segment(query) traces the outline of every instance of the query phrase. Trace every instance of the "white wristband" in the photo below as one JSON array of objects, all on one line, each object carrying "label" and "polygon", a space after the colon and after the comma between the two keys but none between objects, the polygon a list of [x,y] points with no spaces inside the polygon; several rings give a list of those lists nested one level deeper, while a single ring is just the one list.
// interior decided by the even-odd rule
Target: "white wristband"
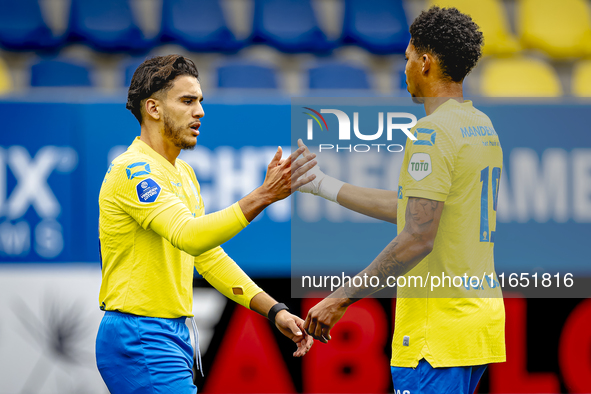
[{"label": "white wristband", "polygon": [[321,182],[319,186],[319,191],[318,195],[330,201],[337,202],[337,196],[341,188],[344,184],[346,183],[335,178],[329,176],[325,176],[325,178]]}]

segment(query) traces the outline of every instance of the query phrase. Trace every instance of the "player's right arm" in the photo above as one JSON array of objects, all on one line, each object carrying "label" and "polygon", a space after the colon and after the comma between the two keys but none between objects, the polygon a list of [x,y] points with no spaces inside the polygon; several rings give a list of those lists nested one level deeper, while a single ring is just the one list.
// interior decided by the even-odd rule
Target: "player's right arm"
[{"label": "player's right arm", "polygon": [[146,162],[126,163],[113,170],[119,173],[116,182],[111,186],[115,203],[144,228],[150,229],[167,240],[175,247],[191,255],[196,256],[224,243],[233,237],[244,228],[267,206],[290,195],[292,191],[314,178],[314,176],[301,176],[316,164],[314,160],[315,155],[306,154],[303,158],[296,160],[299,155],[303,153],[304,149],[297,149],[288,159],[282,160],[280,147],[269,166],[263,185],[233,205],[223,210],[195,218],[183,202],[170,188],[168,179],[157,171],[157,167],[150,168]]},{"label": "player's right arm", "polygon": [[191,255],[196,256],[224,243],[231,239],[249,224],[237,202],[228,208],[210,214],[195,218],[183,203],[179,199],[179,203],[166,208],[152,219],[149,228],[159,235],[166,239],[175,247]]},{"label": "player's right arm", "polygon": [[[349,184],[326,175],[316,166],[309,172],[316,176],[313,181],[299,188],[299,192],[309,193],[320,196],[330,201],[336,202],[340,205],[353,211],[360,213],[364,215],[396,224],[397,222],[397,214],[398,194],[394,191],[371,188],[361,187]],[[308,149],[301,139],[298,142],[299,147],[304,149],[305,154],[310,154]]]}]

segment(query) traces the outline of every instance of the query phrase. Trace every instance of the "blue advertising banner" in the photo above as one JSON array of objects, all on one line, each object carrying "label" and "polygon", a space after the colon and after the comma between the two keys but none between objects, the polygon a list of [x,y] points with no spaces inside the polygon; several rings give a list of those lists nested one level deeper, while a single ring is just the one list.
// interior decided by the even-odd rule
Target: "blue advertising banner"
[{"label": "blue advertising banner", "polygon": [[[87,103],[83,104],[14,102],[0,102],[0,112],[3,122],[0,138],[0,259],[1,263],[78,262],[98,264],[98,195],[101,183],[110,161],[124,150],[139,133],[139,124],[121,103]],[[586,243],[591,231],[591,139],[586,121],[590,106],[584,103],[546,102],[532,103],[482,102],[475,105],[490,117],[500,138],[504,154],[504,167],[500,186],[495,260],[497,269],[511,272],[539,270],[550,272],[566,270],[582,275],[591,273]],[[207,103],[197,149],[181,153],[183,157],[196,171],[208,213],[226,207],[261,184],[269,161],[279,145],[289,152],[292,113],[289,104],[239,104]],[[291,203],[289,199],[269,208],[250,226],[223,247],[250,275],[257,277],[290,277],[290,231]],[[368,164],[344,167],[337,161],[322,163],[324,171],[354,184],[396,190],[399,169],[403,151],[380,160],[391,160],[391,164],[380,162],[382,170],[377,171]],[[368,232],[363,233],[364,247],[348,251],[341,263],[362,270],[396,234],[396,225],[368,223]],[[338,222],[343,232],[359,230],[363,224],[358,217],[320,202],[313,202],[309,209],[324,209],[322,220],[328,223]],[[296,220],[306,220],[306,206],[295,203]],[[419,118],[425,115],[421,106],[409,106],[408,111]],[[397,130],[392,142],[403,146],[406,136]],[[331,115],[325,118],[328,126],[337,129],[337,117]],[[300,108],[303,122],[317,122]],[[378,125],[374,119],[368,125],[366,134]],[[310,253],[318,259],[323,255]]]}]

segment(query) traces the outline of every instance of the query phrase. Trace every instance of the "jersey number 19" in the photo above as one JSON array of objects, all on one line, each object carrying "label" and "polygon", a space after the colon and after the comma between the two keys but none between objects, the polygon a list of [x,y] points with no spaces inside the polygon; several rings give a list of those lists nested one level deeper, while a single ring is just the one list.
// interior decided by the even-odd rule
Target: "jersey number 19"
[{"label": "jersey number 19", "polygon": [[[481,171],[480,182],[482,182],[481,201],[480,230],[480,242],[494,242],[495,231],[489,231],[489,168],[488,166]],[[491,173],[491,179],[492,195],[493,199],[492,204],[492,208],[496,213],[497,207],[498,195],[501,172],[500,167],[493,167]]]}]

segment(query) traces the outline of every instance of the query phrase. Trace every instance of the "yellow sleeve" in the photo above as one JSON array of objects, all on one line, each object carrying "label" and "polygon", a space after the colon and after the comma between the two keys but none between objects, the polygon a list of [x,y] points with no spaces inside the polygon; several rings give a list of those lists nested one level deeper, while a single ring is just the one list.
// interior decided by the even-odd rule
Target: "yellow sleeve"
[{"label": "yellow sleeve", "polygon": [[119,206],[145,229],[149,228],[167,240],[175,247],[191,255],[195,256],[224,243],[233,237],[249,224],[237,202],[224,210],[195,218],[181,200],[171,188],[166,176],[159,171],[158,164],[129,160],[119,164],[112,169],[113,175],[110,186],[114,191],[113,199]]},{"label": "yellow sleeve", "polygon": [[218,246],[196,257],[194,263],[197,270],[209,283],[221,293],[230,299],[250,309],[250,302],[255,295],[263,291],[242,270],[225,252],[222,248]]},{"label": "yellow sleeve", "polygon": [[174,205],[182,204],[181,200],[174,194],[166,177],[160,171],[157,164],[144,161],[140,157],[117,163],[109,170],[110,174],[106,177],[104,186],[107,186],[111,200],[145,229],[147,229],[151,220],[162,211]]},{"label": "yellow sleeve", "polygon": [[168,207],[153,218],[149,225],[152,230],[169,241],[175,247],[191,255],[196,256],[224,243],[233,237],[249,224],[237,202],[226,209],[195,218],[184,204],[180,203]]},{"label": "yellow sleeve", "polygon": [[432,122],[423,122],[419,122],[411,132],[417,137],[416,141],[408,141],[406,154],[409,158],[407,167],[401,170],[407,171],[410,177],[405,189],[405,196],[425,198],[437,201],[446,201],[450,189],[457,151],[455,146],[448,133]]}]

